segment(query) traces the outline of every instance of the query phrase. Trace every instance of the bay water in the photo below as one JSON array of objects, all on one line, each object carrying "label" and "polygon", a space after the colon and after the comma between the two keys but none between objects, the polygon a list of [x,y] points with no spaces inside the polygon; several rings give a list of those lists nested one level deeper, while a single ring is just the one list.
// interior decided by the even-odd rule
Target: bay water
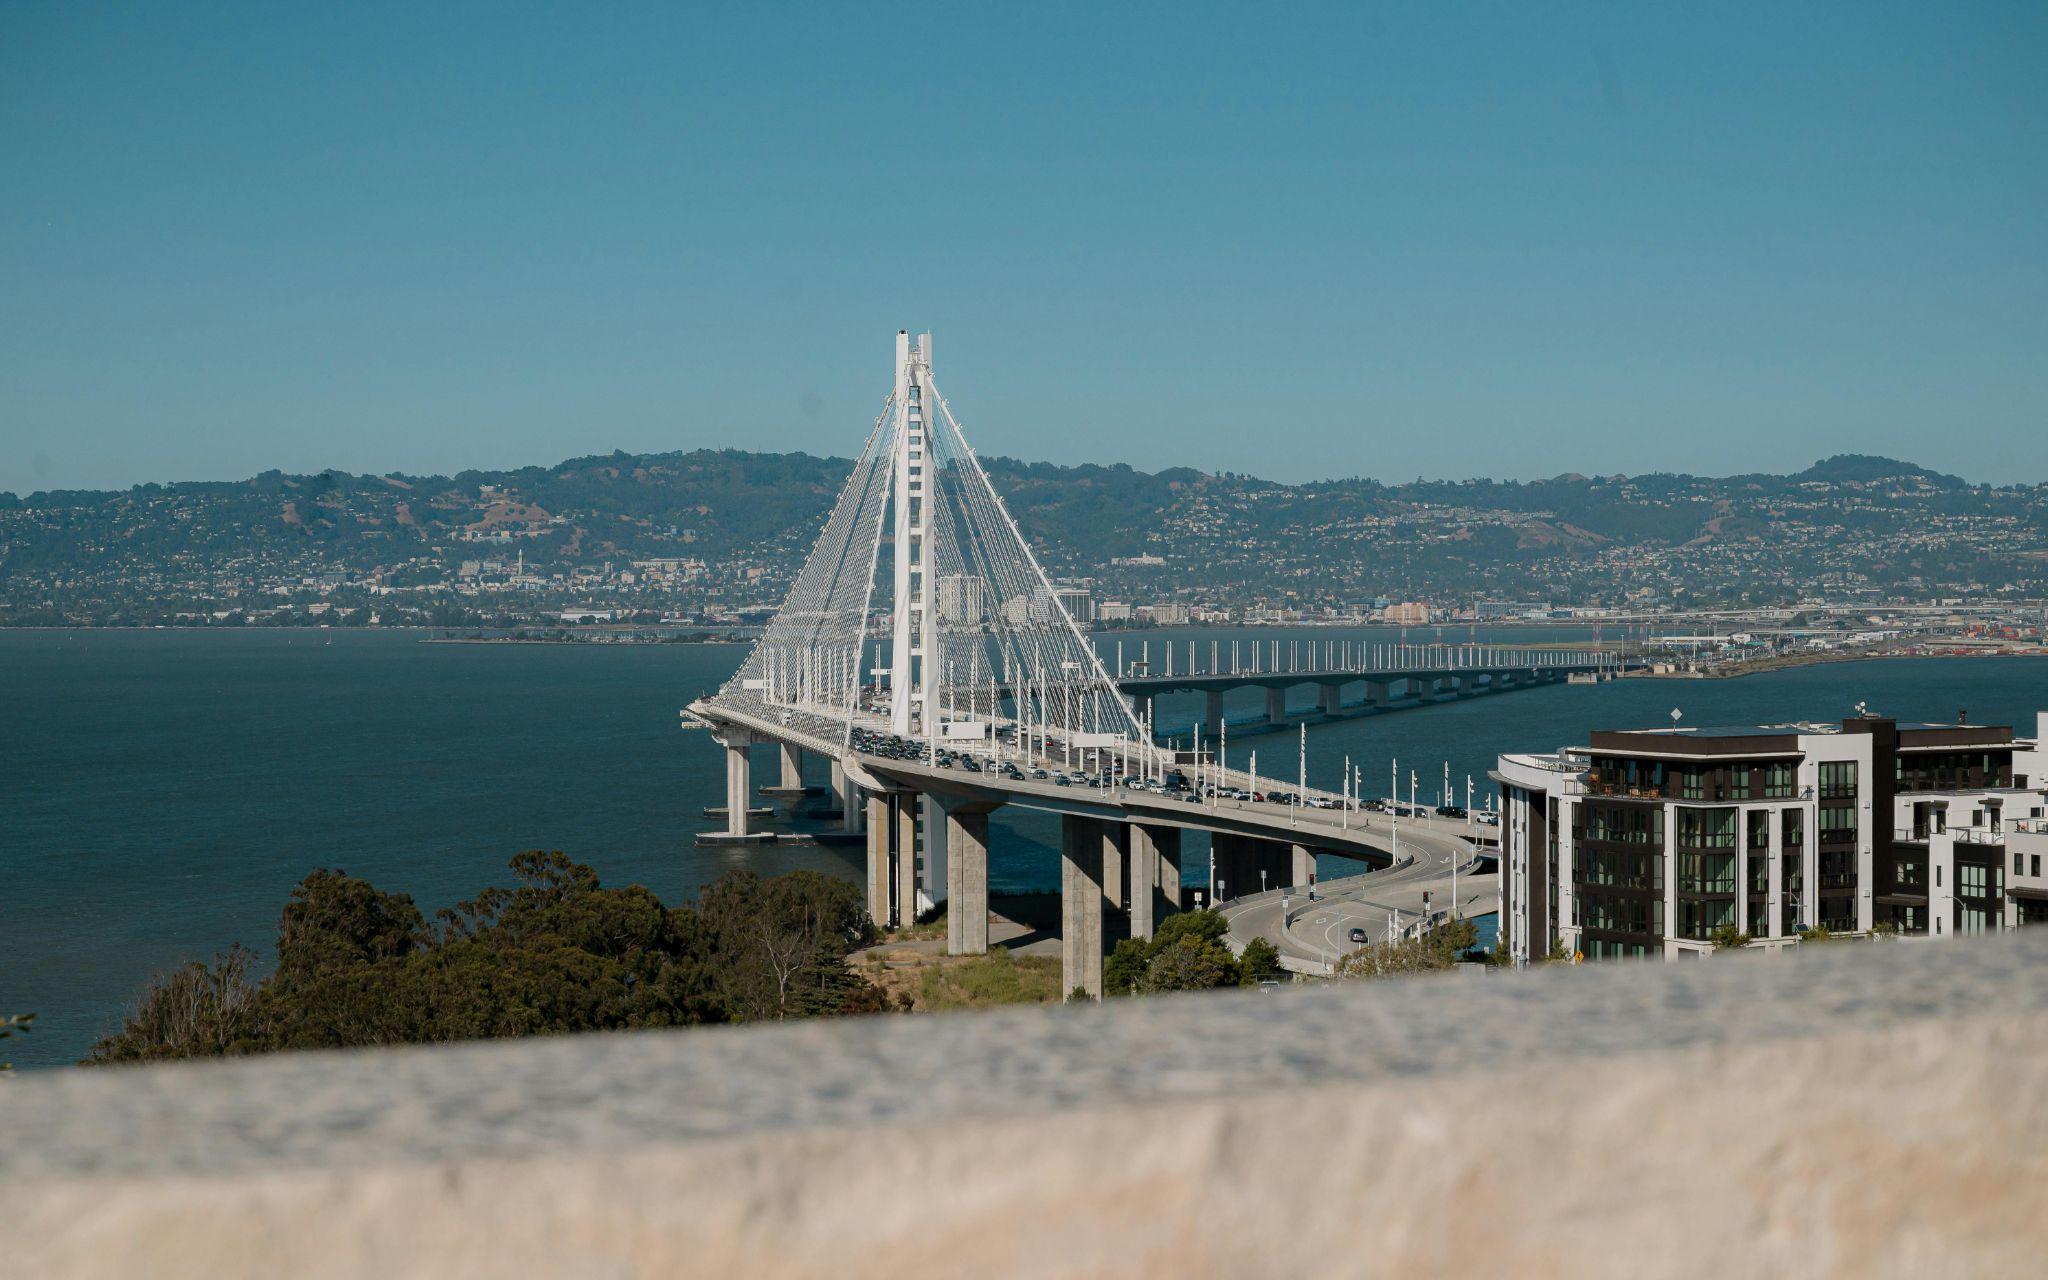
[{"label": "bay water", "polygon": [[[34,1033],[0,1044],[0,1058],[24,1068],[72,1063],[118,1022],[153,973],[243,942],[267,955],[280,909],[294,884],[313,868],[335,867],[413,896],[428,913],[510,879],[505,860],[523,848],[559,849],[594,867],[607,884],[639,883],[677,904],[731,866],[772,874],[805,867],[858,879],[859,849],[798,844],[698,848],[704,808],[723,803],[723,760],[706,733],[678,729],[678,708],[721,684],[745,654],[745,645],[425,644],[419,632],[266,630],[0,631],[0,1013],[35,1012]],[[1694,725],[1846,717],[1862,701],[1880,715],[2030,726],[2048,699],[2048,661],[2026,658],[1884,660],[1808,667],[1726,681],[1624,680],[1596,686],[1551,686],[1310,727],[1306,746],[1309,784],[1335,789],[1345,759],[1362,765],[1369,795],[1387,794],[1390,766],[1434,800],[1447,764],[1460,803],[1468,774],[1479,797],[1496,754],[1582,743],[1591,728],[1665,725],[1674,706]],[[997,893],[1057,887],[1057,823],[1046,815],[1004,810],[993,823],[991,881]],[[1140,643],[1212,639],[1390,640],[1397,632],[1360,629],[1123,634],[1127,658]],[[1255,750],[1267,776],[1296,777],[1300,742],[1293,731],[1255,736],[1240,726],[1229,740],[1233,765]],[[1156,723],[1185,727],[1200,713],[1196,695],[1159,698]],[[1227,716],[1248,721],[1264,713],[1263,693],[1247,689],[1227,700]],[[1575,638],[1552,630],[1480,632],[1488,643]],[[1204,842],[1189,841],[1188,877],[1203,878]],[[756,781],[774,781],[771,754],[757,753]],[[1325,858],[1324,878],[1356,871],[1357,865]],[[1312,702],[1312,687],[1293,691],[1295,708]]]}]

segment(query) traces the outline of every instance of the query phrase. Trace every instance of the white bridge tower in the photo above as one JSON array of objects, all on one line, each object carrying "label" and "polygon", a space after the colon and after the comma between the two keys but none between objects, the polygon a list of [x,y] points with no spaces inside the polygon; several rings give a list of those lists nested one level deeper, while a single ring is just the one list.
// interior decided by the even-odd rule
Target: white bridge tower
[{"label": "white bridge tower", "polygon": [[933,592],[937,566],[928,534],[932,513],[930,484],[932,452],[928,444],[927,415],[933,402],[931,370],[932,337],[929,333],[919,335],[914,346],[908,331],[899,331],[896,339],[895,418],[892,498],[894,507],[892,640],[890,658],[890,721],[894,734],[930,733],[936,712],[939,663]]}]

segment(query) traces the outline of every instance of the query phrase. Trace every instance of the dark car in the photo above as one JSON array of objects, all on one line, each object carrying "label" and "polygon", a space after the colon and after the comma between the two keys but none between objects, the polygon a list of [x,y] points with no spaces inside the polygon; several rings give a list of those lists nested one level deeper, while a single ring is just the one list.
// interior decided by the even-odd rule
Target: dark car
[{"label": "dark car", "polygon": [[1362,927],[1354,926],[1349,929],[1347,936],[1350,942],[1363,944],[1368,940],[1366,932]]}]

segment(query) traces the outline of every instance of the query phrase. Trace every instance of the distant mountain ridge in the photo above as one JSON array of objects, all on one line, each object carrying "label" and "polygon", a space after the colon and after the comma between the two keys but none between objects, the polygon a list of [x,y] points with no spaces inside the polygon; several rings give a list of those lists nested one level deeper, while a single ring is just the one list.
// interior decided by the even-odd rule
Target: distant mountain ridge
[{"label": "distant mountain ridge", "polygon": [[[1560,476],[1527,481],[1330,479],[1291,485],[1239,474],[984,458],[993,481],[1052,572],[1095,580],[1104,595],[1225,602],[1354,603],[1360,598],[1536,597],[1563,600],[1778,600],[1821,589],[1914,593],[2048,592],[2048,485],[1976,486],[1909,461],[1838,454],[1792,474]],[[809,547],[852,463],[846,458],[726,449],[580,456],[551,465],[439,475],[266,472],[246,480],[139,485],[126,490],[0,495],[0,610],[32,599],[43,617],[89,581],[98,600],[128,593],[167,599],[172,567],[184,593],[339,576],[422,590],[498,549],[555,574],[664,557],[701,562],[703,581],[723,583],[721,599],[775,599]]]}]

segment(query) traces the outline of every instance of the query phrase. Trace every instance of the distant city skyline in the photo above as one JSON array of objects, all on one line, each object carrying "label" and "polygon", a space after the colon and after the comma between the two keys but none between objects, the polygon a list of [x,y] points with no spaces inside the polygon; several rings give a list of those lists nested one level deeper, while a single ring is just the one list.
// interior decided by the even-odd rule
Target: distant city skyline
[{"label": "distant city skyline", "polygon": [[607,453],[726,447],[850,456],[886,392],[893,332],[932,330],[937,375],[984,454],[1247,473],[1276,480],[1796,471],[1834,453],[1884,454],[1977,482],[2048,482],[2048,222],[2046,11],[2035,7],[1873,11],[1857,6],[1657,14],[1580,5],[1491,12],[1310,6],[1252,17],[1220,7],[1061,7],[883,22],[856,10],[352,6],[345,11],[129,6],[0,9],[0,398],[0,490],[16,493],[312,471],[455,473]]}]

